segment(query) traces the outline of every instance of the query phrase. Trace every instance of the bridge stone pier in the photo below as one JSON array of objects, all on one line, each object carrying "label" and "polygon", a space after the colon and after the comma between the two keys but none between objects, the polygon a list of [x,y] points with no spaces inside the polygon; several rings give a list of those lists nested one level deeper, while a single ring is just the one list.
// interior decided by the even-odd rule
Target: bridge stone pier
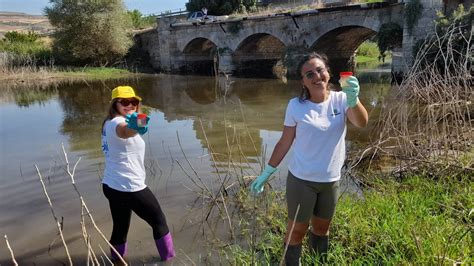
[{"label": "bridge stone pier", "polygon": [[376,34],[384,23],[394,22],[404,27],[403,40],[393,54],[392,72],[402,72],[410,64],[412,48],[417,39],[424,38],[430,33],[437,9],[442,7],[442,0],[421,0],[423,7],[422,19],[414,29],[412,35],[408,35],[404,21],[404,3],[392,2],[353,5],[304,11],[288,14],[242,18],[208,23],[189,23],[177,22],[174,17],[165,17],[157,19],[157,28],[141,36],[143,47],[149,53],[152,66],[158,71],[188,73],[192,72],[213,73],[217,70],[222,73],[232,73],[247,76],[271,76],[280,70],[288,72],[282,75],[295,76],[298,56],[308,51],[315,51],[324,53],[329,56],[332,73],[353,69],[355,52],[359,45]]}]

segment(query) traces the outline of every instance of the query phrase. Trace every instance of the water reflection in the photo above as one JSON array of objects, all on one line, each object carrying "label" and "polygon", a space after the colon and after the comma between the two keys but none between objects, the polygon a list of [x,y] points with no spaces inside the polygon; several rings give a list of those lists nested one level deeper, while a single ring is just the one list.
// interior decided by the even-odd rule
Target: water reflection
[{"label": "water reflection", "polygon": [[[215,162],[226,163],[230,160],[251,163],[257,162],[257,157],[262,154],[262,147],[269,143],[261,136],[266,132],[273,132],[277,135],[281,130],[286,107],[288,100],[300,94],[300,81],[289,81],[287,85],[276,80],[252,79],[228,79],[224,77],[217,79],[199,76],[158,75],[148,78],[102,82],[67,84],[47,89],[29,89],[2,90],[0,97],[2,103],[14,102],[20,108],[27,108],[33,104],[44,104],[49,101],[58,101],[61,111],[53,115],[62,117],[62,122],[58,130],[61,135],[67,137],[70,150],[84,153],[90,158],[101,159],[99,131],[110,102],[110,92],[115,86],[126,84],[133,86],[144,99],[144,104],[151,108],[150,143],[156,137],[170,145],[177,145],[177,137],[181,134],[185,136],[184,143],[193,139],[199,142],[199,147],[190,147],[191,151],[201,149],[201,155],[205,154],[205,150],[211,149]],[[361,100],[366,106],[370,114],[370,124],[375,120],[380,109],[376,107],[381,105],[391,86],[379,73],[358,73],[361,81]],[[370,127],[360,130],[349,126],[348,139],[353,142],[365,143],[371,139]],[[16,132],[16,139],[29,138],[29,132]],[[151,145],[150,150],[162,150],[162,142]],[[8,143],[2,143],[5,149],[15,149]],[[166,140],[160,138],[164,135],[168,136]],[[188,126],[182,128],[182,121]],[[172,150],[171,154],[180,152]],[[31,119],[35,119],[34,114]]]},{"label": "water reflection", "polygon": [[[284,115],[288,100],[300,94],[300,85],[298,81],[289,81],[287,85],[276,80],[252,79],[227,79],[222,77],[217,80],[210,77],[194,76],[159,75],[149,78],[87,83],[67,84],[47,89],[28,89],[2,90],[0,97],[4,103],[13,101],[19,107],[27,108],[34,103],[42,104],[56,99],[60,106],[62,113],[54,114],[62,117],[62,123],[58,130],[60,134],[66,136],[71,150],[78,152],[85,152],[89,158],[101,158],[99,131],[110,101],[110,92],[116,85],[129,84],[134,87],[143,98],[145,105],[151,107],[153,117],[163,117],[163,121],[152,119],[149,132],[156,132],[159,136],[163,134],[171,136],[165,141],[177,143],[177,135],[181,134],[186,135],[185,143],[191,137],[198,141],[202,151],[211,148],[216,162],[225,163],[230,160],[257,163],[256,157],[262,154],[262,147],[266,144],[262,137],[262,132],[281,132]],[[357,73],[362,83],[361,100],[368,108],[371,123],[378,115],[379,107],[390,87],[388,79],[384,80],[383,73]],[[370,140],[370,127],[362,130],[349,127],[347,139],[363,143]],[[186,131],[174,124],[181,121],[191,126]],[[28,138],[28,133],[18,132],[17,138]],[[161,148],[151,146],[151,150],[161,150]],[[7,149],[14,148],[5,143]],[[150,133],[150,138],[155,136]],[[391,75],[385,74],[385,78]]]},{"label": "water reflection", "polygon": [[18,87],[8,87],[0,86],[0,102],[6,103],[10,102],[14,102],[17,106],[22,107],[28,107],[36,104],[43,105],[47,102],[51,100],[57,93],[57,88],[54,86],[50,86],[45,88],[41,87],[34,88],[22,86]]},{"label": "water reflection", "polygon": [[110,99],[110,91],[104,84],[98,83],[93,84],[74,84],[59,88],[58,94],[58,101],[63,111],[63,120],[60,132],[69,138],[70,149],[73,151],[89,151],[93,157],[103,156],[97,151],[97,147],[100,146],[100,140],[97,136],[99,135],[102,120],[104,119]]}]

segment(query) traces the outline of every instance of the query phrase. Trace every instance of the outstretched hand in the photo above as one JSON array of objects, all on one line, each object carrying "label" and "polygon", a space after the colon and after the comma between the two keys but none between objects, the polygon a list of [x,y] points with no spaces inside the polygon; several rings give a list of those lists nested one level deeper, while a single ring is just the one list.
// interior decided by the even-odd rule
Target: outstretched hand
[{"label": "outstretched hand", "polygon": [[130,114],[126,115],[125,120],[127,124],[127,127],[137,131],[140,135],[144,135],[148,130],[148,123],[150,119],[150,116],[147,116],[146,119],[146,125],[141,127],[137,125],[137,119],[138,113],[136,112],[132,113],[134,114]]}]

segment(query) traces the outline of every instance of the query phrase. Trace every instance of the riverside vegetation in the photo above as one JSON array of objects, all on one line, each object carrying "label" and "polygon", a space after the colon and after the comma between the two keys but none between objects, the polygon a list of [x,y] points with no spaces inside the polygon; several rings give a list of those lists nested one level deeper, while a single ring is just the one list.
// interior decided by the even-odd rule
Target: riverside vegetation
[{"label": "riverside vegetation", "polygon": [[59,0],[54,0],[45,10],[51,24],[55,29],[53,36],[43,36],[31,31],[26,33],[14,32],[7,32],[0,43],[0,79],[4,81],[21,82],[28,80],[55,80],[112,79],[130,76],[137,72],[135,67],[129,66],[131,60],[127,56],[131,52],[133,31],[153,26],[154,22],[154,15],[142,15],[138,10],[126,11],[121,0],[89,2],[83,5],[76,2],[70,2]]}]

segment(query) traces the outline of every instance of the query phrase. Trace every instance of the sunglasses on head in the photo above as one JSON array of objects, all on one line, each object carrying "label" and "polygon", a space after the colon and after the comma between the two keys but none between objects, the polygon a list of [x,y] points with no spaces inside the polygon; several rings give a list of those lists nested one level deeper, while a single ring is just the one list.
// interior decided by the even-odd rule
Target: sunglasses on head
[{"label": "sunglasses on head", "polygon": [[316,73],[320,75],[324,74],[325,68],[317,68],[314,70],[306,72],[303,76],[307,79],[313,79],[315,77]]},{"label": "sunglasses on head", "polygon": [[132,98],[134,99],[122,99],[118,101],[121,105],[125,107],[128,106],[130,105],[128,104],[133,104],[131,105],[136,106],[139,104],[139,100]]}]

